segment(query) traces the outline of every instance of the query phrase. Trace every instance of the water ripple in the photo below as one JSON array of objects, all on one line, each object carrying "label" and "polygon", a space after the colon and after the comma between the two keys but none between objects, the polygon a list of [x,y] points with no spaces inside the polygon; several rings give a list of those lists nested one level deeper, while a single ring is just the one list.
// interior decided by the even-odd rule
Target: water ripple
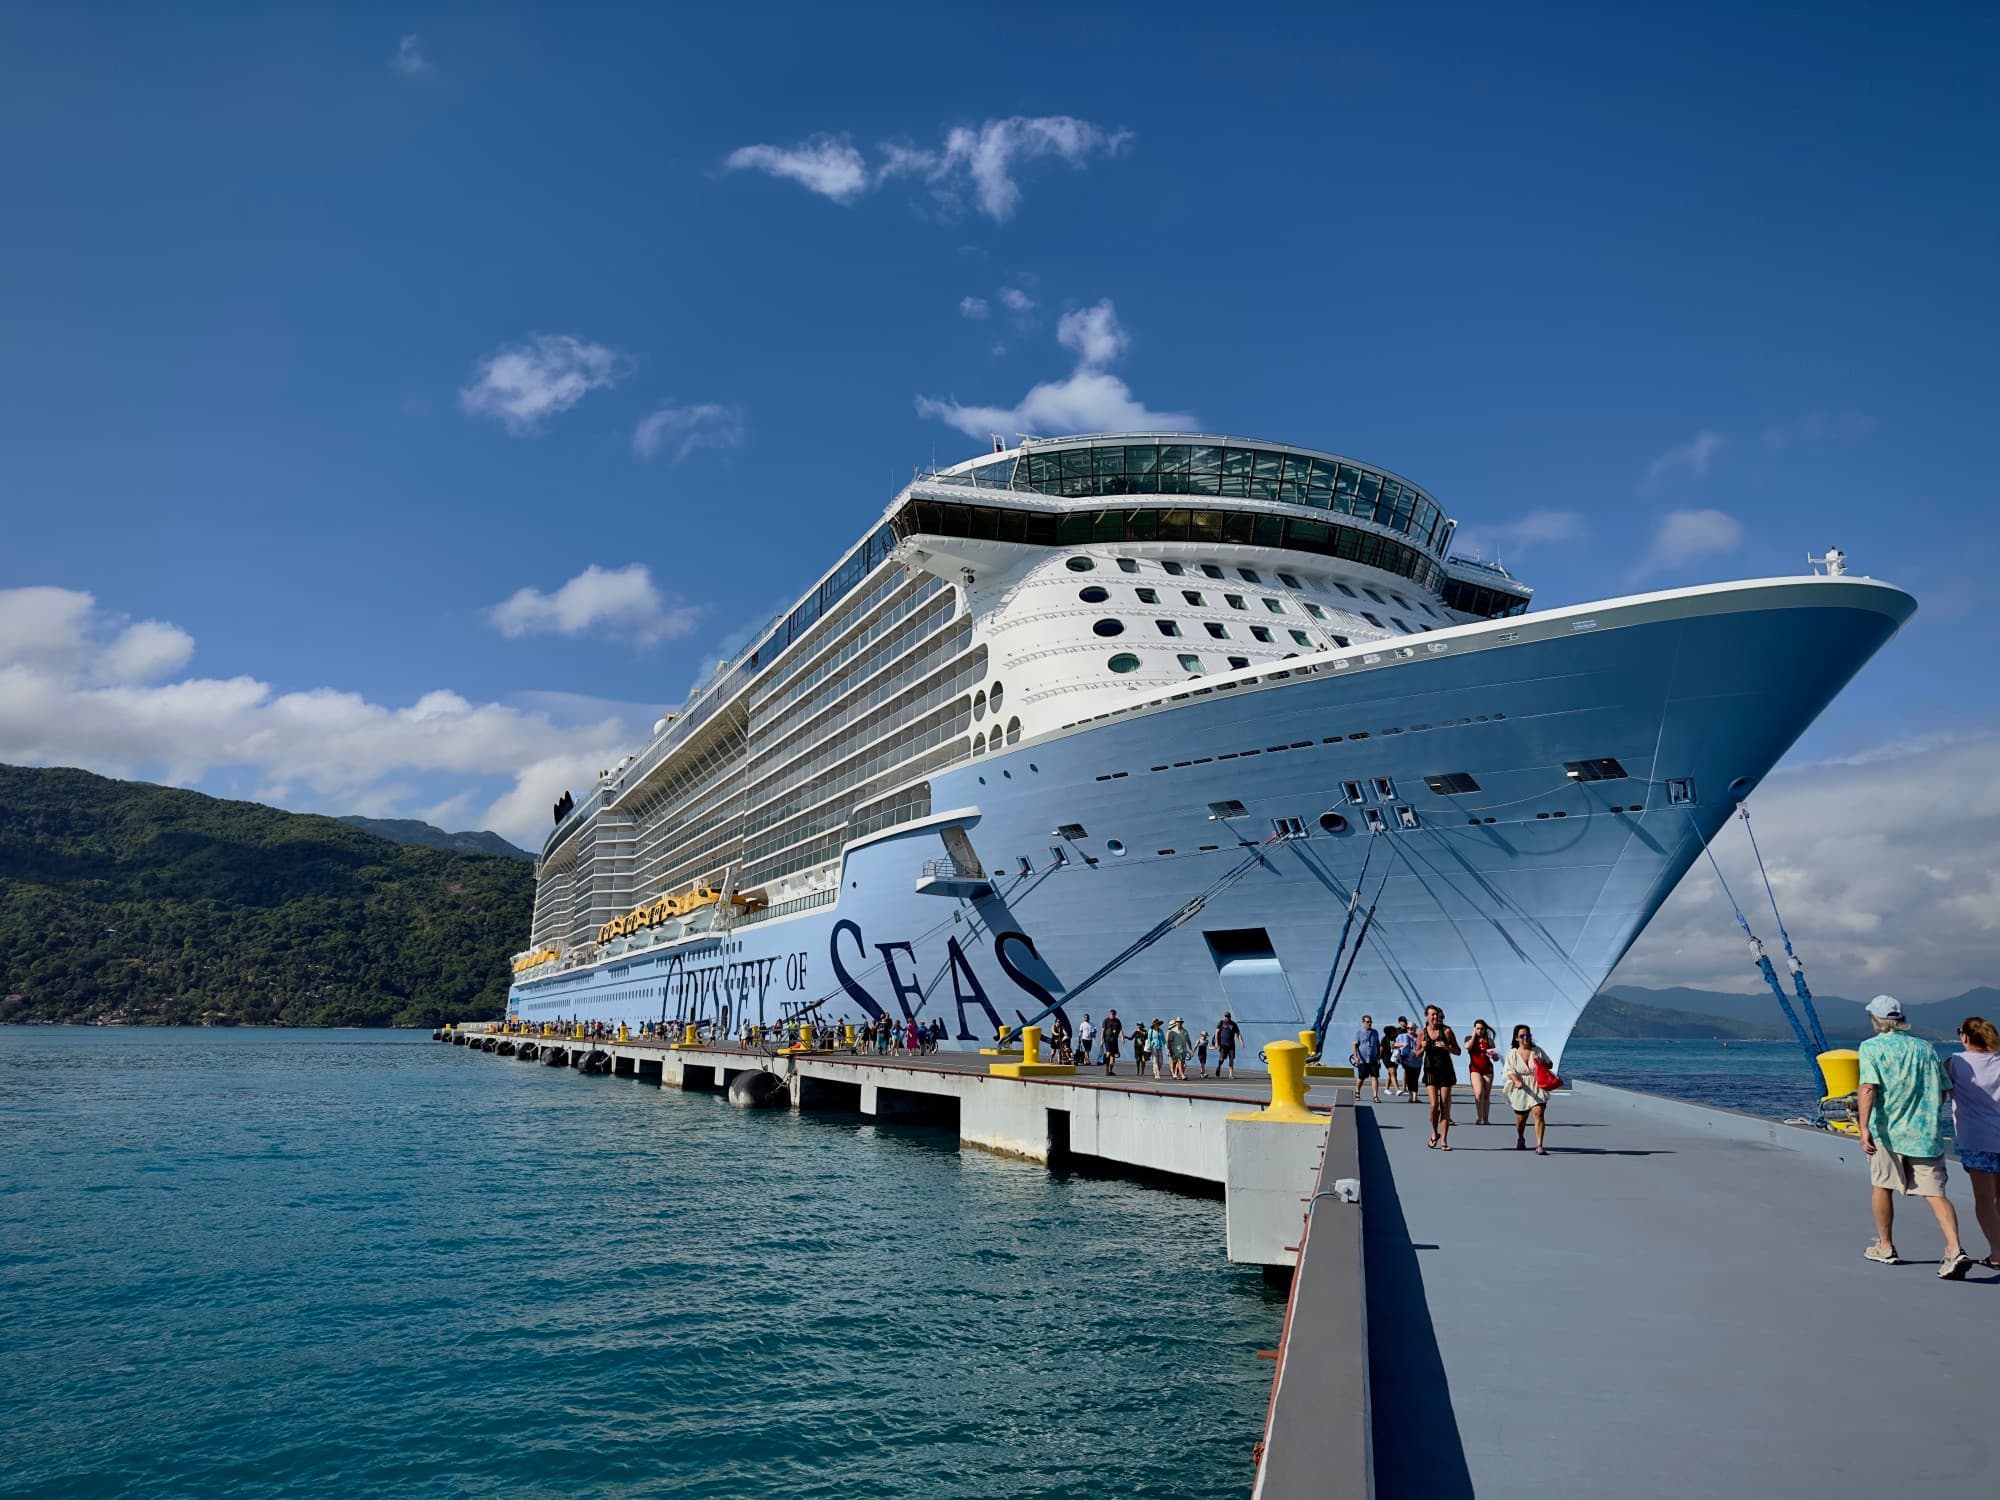
[{"label": "water ripple", "polygon": [[363,1033],[0,1031],[0,1262],[11,1297],[0,1333],[0,1406],[11,1418],[0,1495],[260,1496],[315,1491],[428,1495],[928,1497],[1241,1496],[1269,1382],[1252,1351],[1273,1341],[1283,1309],[1257,1277],[1226,1266],[1217,1202],[960,1150],[936,1130],[732,1110],[716,1099],[469,1054],[412,1036]]}]

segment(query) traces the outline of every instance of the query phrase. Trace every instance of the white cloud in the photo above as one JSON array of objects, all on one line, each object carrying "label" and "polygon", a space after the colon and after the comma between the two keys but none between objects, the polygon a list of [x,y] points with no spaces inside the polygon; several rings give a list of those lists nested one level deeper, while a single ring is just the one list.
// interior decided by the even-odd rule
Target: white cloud
[{"label": "white cloud", "polygon": [[548,420],[574,406],[592,390],[612,387],[626,373],[629,361],[609,347],[565,335],[536,335],[523,345],[500,350],[476,365],[471,383],[459,390],[459,405],[467,416],[499,420],[511,434],[518,436],[536,434]]},{"label": "white cloud", "polygon": [[[2000,777],[2000,735],[1979,733],[1929,737],[1773,774],[1749,802],[1772,885],[1814,991],[1860,999],[1885,989],[1913,1002],[1944,998],[1995,980],[1994,955],[2000,931]],[[1657,986],[1678,984],[1750,992],[1760,985],[1714,875],[1702,859],[1684,879],[1615,974],[1619,982]],[[1783,969],[1782,949],[1746,839],[1734,823],[1715,839],[1715,853],[1744,911]],[[1940,816],[1940,790],[1949,788],[1949,810]]]},{"label": "white cloud", "polygon": [[870,174],[861,155],[846,137],[821,134],[790,148],[762,144],[743,147],[731,152],[724,162],[725,171],[755,170],[795,183],[839,203],[849,203],[864,193],[870,185]]},{"label": "white cloud", "polygon": [[1117,319],[1113,305],[1107,298],[1089,307],[1066,312],[1058,322],[1058,342],[1078,356],[1080,365],[1095,368],[1110,364],[1123,354],[1129,341]]},{"label": "white cloud", "polygon": [[968,295],[960,301],[959,310],[962,317],[971,320],[983,320],[988,316],[989,308],[988,303],[982,298]]},{"label": "white cloud", "polygon": [[668,400],[637,422],[632,441],[635,457],[650,462],[665,447],[672,445],[676,462],[686,459],[692,452],[702,448],[726,450],[742,448],[745,440],[745,422],[741,408],[731,404],[708,403],[678,407]]},{"label": "white cloud", "polygon": [[1703,430],[1688,442],[1667,451],[1654,459],[1647,469],[1646,484],[1649,488],[1657,487],[1676,471],[1684,469],[1697,479],[1706,477],[1716,452],[1725,445],[1725,437],[1713,431]]},{"label": "white cloud", "polygon": [[1069,377],[1036,385],[1014,407],[974,406],[922,396],[915,399],[921,417],[937,419],[973,437],[1029,433],[1045,436],[1119,430],[1191,430],[1199,424],[1191,413],[1153,411],[1135,398],[1124,381],[1101,367],[1120,356],[1129,342],[1108,299],[1064,315],[1058,326],[1058,340],[1079,357]]},{"label": "white cloud", "polygon": [[1631,576],[1635,579],[1703,557],[1735,551],[1744,539],[1742,525],[1733,517],[1717,509],[1672,510],[1661,518],[1647,552]]},{"label": "white cloud", "polygon": [[1005,222],[1017,211],[1022,193],[1016,175],[1025,164],[1050,158],[1081,170],[1095,157],[1115,158],[1129,148],[1133,134],[1069,116],[1013,116],[950,129],[939,148],[920,148],[903,141],[879,145],[873,170],[846,135],[818,134],[790,148],[763,144],[741,147],[724,158],[724,170],[757,170],[788,180],[840,203],[852,203],[875,185],[906,178],[925,182],[941,209],[955,213],[968,192],[979,211],[996,222]]},{"label": "white cloud", "polygon": [[137,635],[83,592],[51,588],[0,589],[0,762],[83,766],[110,775],[193,783],[213,772],[248,771],[259,777],[265,794],[312,810],[400,812],[408,777],[430,775],[504,786],[484,818],[468,819],[520,840],[537,840],[548,819],[548,804],[566,787],[580,787],[638,738],[644,728],[611,718],[588,724],[559,725],[547,715],[494,703],[474,703],[451,691],[430,691],[405,707],[391,707],[333,687],[281,693],[254,677],[188,678],[154,684],[115,680],[135,669],[156,670],[192,643],[172,625],[148,621]]},{"label": "white cloud", "polygon": [[1118,156],[1129,146],[1132,137],[1128,131],[1108,132],[1093,123],[1068,116],[1012,117],[987,121],[977,128],[957,127],[948,134],[942,162],[930,174],[934,181],[961,171],[971,180],[980,210],[996,222],[1005,222],[1017,210],[1021,192],[1013,174],[1020,163],[1054,156],[1073,168],[1082,169],[1092,155]]},{"label": "white cloud", "polygon": [[93,622],[94,600],[88,593],[55,587],[39,586],[0,590],[0,652],[10,662],[65,668],[80,659],[87,651],[87,633]]},{"label": "white cloud", "polygon": [[1795,445],[1819,447],[1827,446],[1852,447],[1873,434],[1877,424],[1873,417],[1862,412],[1850,411],[1836,414],[1810,413],[1792,422],[1767,428],[1762,436],[1766,447],[1779,452]]},{"label": "white cloud", "polygon": [[401,36],[396,51],[388,60],[388,66],[393,70],[409,77],[420,77],[429,75],[434,72],[433,66],[425,55],[420,35],[412,33]]},{"label": "white cloud", "polygon": [[549,594],[525,586],[487,612],[491,622],[502,634],[514,639],[537,634],[576,636],[595,631],[645,646],[690,634],[699,616],[699,607],[666,604],[646,565],[634,563],[618,569],[606,569],[593,564]]},{"label": "white cloud", "polygon": [[122,683],[151,682],[183,668],[192,657],[195,643],[192,636],[178,627],[159,621],[148,620],[134,623],[124,630],[101,651],[93,665],[94,676],[100,681]]},{"label": "white cloud", "polygon": [[1519,560],[1540,545],[1568,543],[1582,539],[1587,533],[1586,519],[1578,512],[1537,508],[1516,520],[1460,530],[1454,537],[1454,552],[1470,557],[1503,560],[1510,554]]},{"label": "white cloud", "polygon": [[1003,305],[1015,314],[1024,314],[1033,310],[1036,304],[1033,298],[1024,290],[1014,287],[1006,287],[1000,291],[999,296]]}]

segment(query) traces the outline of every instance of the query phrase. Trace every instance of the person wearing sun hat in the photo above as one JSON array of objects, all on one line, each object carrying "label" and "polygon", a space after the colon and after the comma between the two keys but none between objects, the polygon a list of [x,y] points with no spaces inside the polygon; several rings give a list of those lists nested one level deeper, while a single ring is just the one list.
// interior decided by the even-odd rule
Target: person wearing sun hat
[{"label": "person wearing sun hat", "polygon": [[1911,1034],[1900,1000],[1880,994],[1865,1006],[1875,1033],[1859,1047],[1859,1123],[1862,1146],[1869,1162],[1872,1204],[1878,1239],[1863,1252],[1872,1262],[1893,1265],[1902,1263],[1892,1238],[1895,1194],[1927,1199],[1945,1237],[1945,1253],[1937,1274],[1942,1279],[1963,1279],[1973,1263],[1961,1247],[1955,1208],[1947,1195],[1941,1110],[1952,1088],[1934,1045]]}]

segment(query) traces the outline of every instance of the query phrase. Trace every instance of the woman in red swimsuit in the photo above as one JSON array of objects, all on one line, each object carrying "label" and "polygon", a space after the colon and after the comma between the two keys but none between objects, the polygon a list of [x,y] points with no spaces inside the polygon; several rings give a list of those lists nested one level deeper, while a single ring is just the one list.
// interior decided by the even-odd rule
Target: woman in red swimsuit
[{"label": "woman in red swimsuit", "polygon": [[1475,1108],[1476,1124],[1489,1125],[1490,1098],[1495,1074],[1495,1035],[1484,1020],[1476,1020],[1466,1048]]}]

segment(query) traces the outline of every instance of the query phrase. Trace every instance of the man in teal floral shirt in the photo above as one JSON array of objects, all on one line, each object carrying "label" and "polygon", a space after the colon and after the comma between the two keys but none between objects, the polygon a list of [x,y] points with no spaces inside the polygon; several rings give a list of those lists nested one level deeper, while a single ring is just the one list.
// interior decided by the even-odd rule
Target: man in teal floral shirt
[{"label": "man in teal floral shirt", "polygon": [[1871,1195],[1878,1240],[1863,1252],[1868,1259],[1885,1264],[1901,1264],[1892,1236],[1895,1193],[1924,1197],[1936,1216],[1947,1245],[1938,1273],[1941,1279],[1962,1279],[1973,1263],[1961,1247],[1954,1205],[1947,1195],[1941,1110],[1950,1090],[1949,1080],[1933,1044],[1911,1034],[1900,1001],[1882,994],[1866,1006],[1875,1033],[1859,1047],[1859,1122],[1862,1145],[1870,1164]]}]

